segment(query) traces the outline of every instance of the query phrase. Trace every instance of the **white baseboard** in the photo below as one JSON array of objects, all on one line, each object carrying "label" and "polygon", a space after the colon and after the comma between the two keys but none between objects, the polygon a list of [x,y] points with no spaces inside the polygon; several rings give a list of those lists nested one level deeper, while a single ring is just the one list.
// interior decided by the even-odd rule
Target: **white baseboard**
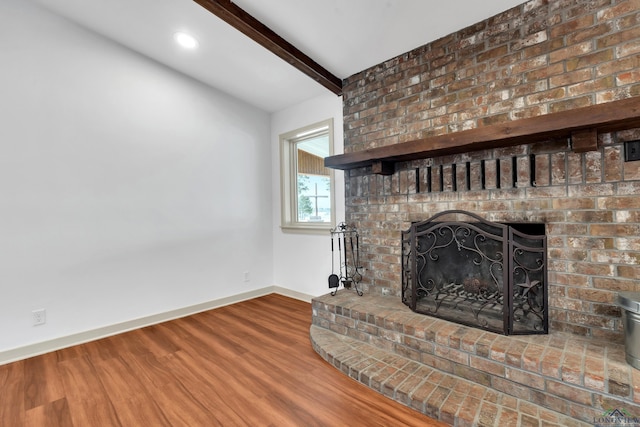
[{"label": "white baseboard", "polygon": [[286,288],[281,287],[277,286],[273,286],[273,292],[271,293],[276,293],[285,296],[303,301],[309,303],[311,303],[314,296]]},{"label": "white baseboard", "polygon": [[70,335],[24,346],[0,352],[0,365],[2,365],[73,346],[148,326],[172,320],[247,300],[275,293],[307,302],[311,302],[312,296],[277,286],[267,287],[186,307],[140,318]]}]

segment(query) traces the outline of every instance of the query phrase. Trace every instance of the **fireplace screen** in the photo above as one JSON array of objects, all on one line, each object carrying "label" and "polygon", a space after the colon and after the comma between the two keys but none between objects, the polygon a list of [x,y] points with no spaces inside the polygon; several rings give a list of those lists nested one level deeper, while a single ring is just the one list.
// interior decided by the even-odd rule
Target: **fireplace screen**
[{"label": "fireplace screen", "polygon": [[503,334],[539,334],[548,332],[547,277],[546,262],[546,240],[544,224],[522,223],[501,224],[489,222],[474,214],[462,211],[446,211],[421,222],[413,223],[409,230],[402,232],[402,300],[412,311]]}]

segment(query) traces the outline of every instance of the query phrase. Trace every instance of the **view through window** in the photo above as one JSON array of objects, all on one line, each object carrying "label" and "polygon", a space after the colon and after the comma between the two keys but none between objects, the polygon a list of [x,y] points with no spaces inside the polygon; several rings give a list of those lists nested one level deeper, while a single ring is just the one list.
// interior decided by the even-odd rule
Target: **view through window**
[{"label": "view through window", "polygon": [[298,142],[296,146],[298,164],[297,177],[297,220],[301,222],[331,222],[331,182],[329,169],[324,167],[324,157],[328,156],[329,139],[327,133]]}]

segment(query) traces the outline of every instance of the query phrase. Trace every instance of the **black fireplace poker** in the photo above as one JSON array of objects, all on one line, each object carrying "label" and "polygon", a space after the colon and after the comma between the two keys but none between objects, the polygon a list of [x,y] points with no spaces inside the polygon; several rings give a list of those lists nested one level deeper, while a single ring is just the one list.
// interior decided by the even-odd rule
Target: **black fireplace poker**
[{"label": "black fireplace poker", "polygon": [[[362,297],[363,293],[358,287],[358,283],[362,280],[361,267],[359,261],[359,236],[356,227],[342,222],[334,228],[330,230],[331,238],[332,271],[328,279],[329,288],[332,289],[331,296],[335,295],[341,283],[345,289],[351,289],[353,287],[358,295]],[[334,272],[334,264],[335,252],[334,239],[337,239],[338,253],[339,275]]]}]

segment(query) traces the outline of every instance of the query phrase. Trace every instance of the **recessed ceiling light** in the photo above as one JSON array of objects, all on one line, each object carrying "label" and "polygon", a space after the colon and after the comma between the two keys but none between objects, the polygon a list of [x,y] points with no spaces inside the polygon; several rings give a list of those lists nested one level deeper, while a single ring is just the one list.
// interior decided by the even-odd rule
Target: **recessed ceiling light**
[{"label": "recessed ceiling light", "polygon": [[189,34],[182,32],[176,32],[174,35],[174,40],[180,45],[185,48],[190,49],[194,49],[198,47],[199,43],[194,37]]}]

